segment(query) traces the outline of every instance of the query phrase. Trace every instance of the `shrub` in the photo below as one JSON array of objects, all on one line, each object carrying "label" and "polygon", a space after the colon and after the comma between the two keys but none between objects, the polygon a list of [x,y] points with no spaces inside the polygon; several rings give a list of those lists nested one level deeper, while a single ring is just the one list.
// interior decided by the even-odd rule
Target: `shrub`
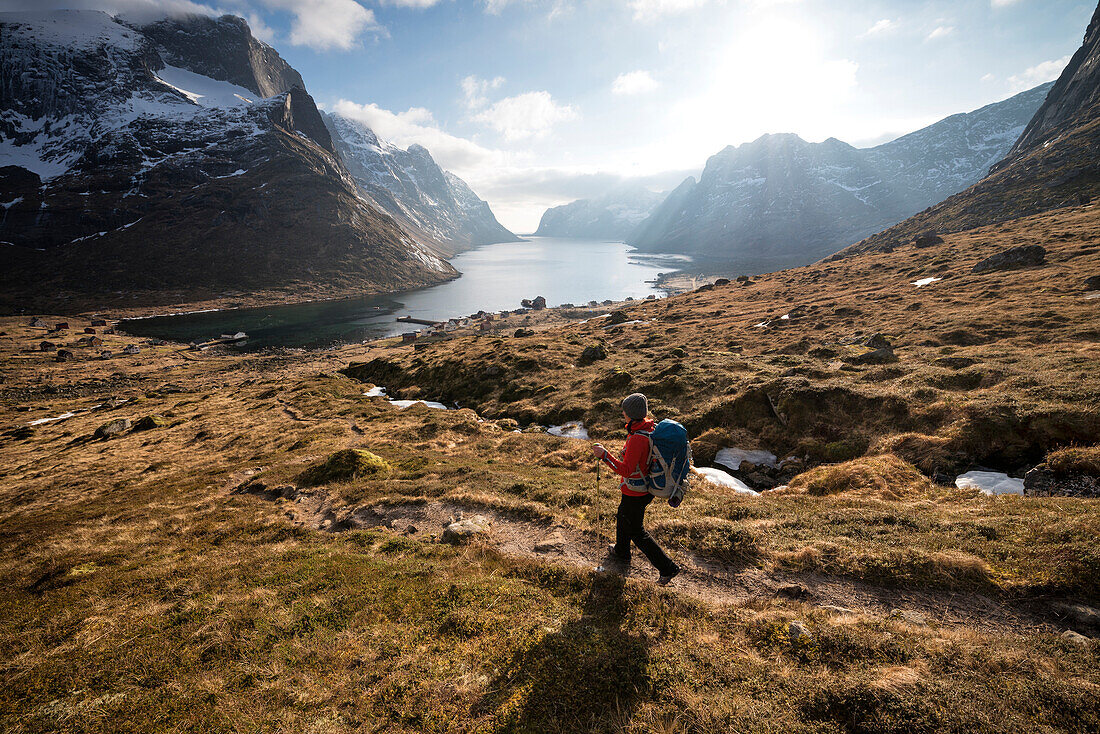
[{"label": "shrub", "polygon": [[835,465],[818,467],[797,476],[790,483],[787,491],[819,496],[839,494],[852,494],[890,499],[898,499],[927,491],[932,487],[930,480],[925,477],[913,466],[892,455],[884,455],[865,457]]},{"label": "shrub", "polygon": [[300,480],[306,487],[338,481],[347,481],[361,477],[381,477],[389,475],[392,470],[390,464],[380,457],[365,449],[344,449],[331,454],[322,464],[312,467],[302,474]]}]

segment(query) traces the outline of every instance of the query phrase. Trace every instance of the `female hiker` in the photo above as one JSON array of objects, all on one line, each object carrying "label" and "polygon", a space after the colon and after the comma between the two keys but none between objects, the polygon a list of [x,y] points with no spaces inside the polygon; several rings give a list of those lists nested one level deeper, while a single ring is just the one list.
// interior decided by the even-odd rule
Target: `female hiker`
[{"label": "female hiker", "polygon": [[648,492],[644,480],[650,460],[650,433],[655,429],[655,422],[647,418],[648,410],[647,398],[642,394],[634,393],[623,399],[622,406],[628,438],[621,456],[617,459],[600,444],[593,444],[592,450],[597,459],[604,461],[614,472],[622,477],[621,488],[622,497],[616,516],[616,543],[608,548],[612,558],[629,563],[631,541],[636,545],[660,573],[658,584],[663,586],[668,584],[681,570],[663,551],[643,527],[645,510],[654,497]]}]

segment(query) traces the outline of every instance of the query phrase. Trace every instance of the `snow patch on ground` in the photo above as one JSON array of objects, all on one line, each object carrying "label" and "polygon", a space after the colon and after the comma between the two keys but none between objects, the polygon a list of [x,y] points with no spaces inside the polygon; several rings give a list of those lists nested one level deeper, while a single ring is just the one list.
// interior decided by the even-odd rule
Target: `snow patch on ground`
[{"label": "snow patch on ground", "polygon": [[911,285],[919,288],[942,280],[944,278],[932,277],[928,277],[912,282]]},{"label": "snow patch on ground", "polygon": [[31,421],[27,424],[30,426],[35,426],[57,421],[68,419],[77,415],[75,412],[67,412],[61,415],[53,417],[43,418]]},{"label": "snow patch on ground", "polygon": [[567,438],[572,438],[585,440],[589,440],[589,435],[583,423],[579,421],[572,421],[559,426],[552,426],[546,431],[550,435]]},{"label": "snow patch on ground", "polygon": [[429,408],[443,410],[448,410],[448,407],[442,403],[434,401],[416,400],[389,400],[390,404],[398,408],[403,409],[407,408],[419,403],[425,405]]},{"label": "snow patch on ground", "polygon": [[742,462],[746,461],[756,465],[763,465],[772,468],[777,468],[777,456],[765,450],[746,450],[738,448],[723,448],[717,454],[713,462],[727,467],[735,471],[739,469]]},{"label": "snow patch on ground", "polygon": [[971,471],[957,477],[955,481],[956,487],[963,489],[971,488],[976,489],[987,495],[1001,495],[1005,494],[1024,495],[1024,484],[1022,479],[1013,478],[1004,473],[985,471]]},{"label": "snow patch on ground", "polygon": [[701,476],[707,481],[720,486],[732,489],[737,493],[749,496],[759,496],[759,493],[752,489],[743,482],[724,471],[716,468],[704,467],[695,469],[697,474]]},{"label": "snow patch on ground", "polygon": [[386,397],[386,388],[380,386],[376,386],[363,393],[363,396],[370,397]]}]

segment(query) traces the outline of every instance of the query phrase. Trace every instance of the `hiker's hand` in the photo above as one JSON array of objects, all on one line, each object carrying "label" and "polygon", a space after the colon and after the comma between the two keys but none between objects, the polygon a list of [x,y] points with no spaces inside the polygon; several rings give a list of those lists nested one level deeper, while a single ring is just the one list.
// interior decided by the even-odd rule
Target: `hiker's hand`
[{"label": "hiker's hand", "polygon": [[594,456],[598,459],[602,459],[606,456],[607,452],[605,448],[600,444],[596,444],[592,445],[591,449]]}]

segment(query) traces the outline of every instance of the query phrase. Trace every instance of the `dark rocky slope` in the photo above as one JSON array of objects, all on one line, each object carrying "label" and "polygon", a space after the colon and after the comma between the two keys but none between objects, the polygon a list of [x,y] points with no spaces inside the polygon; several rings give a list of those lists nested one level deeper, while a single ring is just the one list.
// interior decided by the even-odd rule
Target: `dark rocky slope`
[{"label": "dark rocky slope", "polygon": [[98,12],[64,11],[1,15],[0,70],[1,152],[8,165],[0,169],[5,194],[0,225],[3,309],[38,307],[68,299],[87,305],[115,301],[115,291],[136,292],[149,304],[228,291],[277,291],[296,297],[393,290],[452,278],[455,271],[363,198],[341,161],[317,109],[298,76],[271,48],[257,42],[240,19],[188,18],[134,29]]}]

